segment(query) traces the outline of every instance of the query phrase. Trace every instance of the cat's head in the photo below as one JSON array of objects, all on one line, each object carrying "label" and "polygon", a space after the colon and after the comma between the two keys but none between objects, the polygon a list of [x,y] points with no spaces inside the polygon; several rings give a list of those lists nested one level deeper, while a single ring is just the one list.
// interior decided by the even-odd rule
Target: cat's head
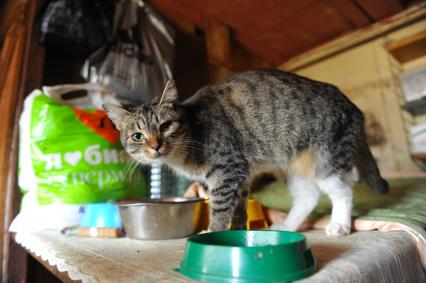
[{"label": "cat's head", "polygon": [[177,91],[173,81],[169,81],[167,84],[159,101],[146,105],[139,106],[131,110],[127,110],[119,106],[104,103],[103,107],[114,124],[121,134],[121,141],[127,152],[131,157],[142,163],[149,164],[158,161],[163,161],[170,155],[179,151],[183,146],[185,138],[188,132],[188,128],[184,111],[177,103]]}]

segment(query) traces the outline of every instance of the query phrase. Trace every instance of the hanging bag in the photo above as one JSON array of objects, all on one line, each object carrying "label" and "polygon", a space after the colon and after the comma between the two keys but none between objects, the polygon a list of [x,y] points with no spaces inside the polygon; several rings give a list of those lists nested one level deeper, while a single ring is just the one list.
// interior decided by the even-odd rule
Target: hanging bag
[{"label": "hanging bag", "polygon": [[54,0],[49,2],[43,12],[40,24],[40,43],[46,47],[59,50],[65,50],[69,53],[86,56],[95,50],[108,43],[111,39],[111,20],[109,14],[114,1],[110,0]]},{"label": "hanging bag", "polygon": [[149,102],[162,91],[166,82],[173,77],[171,73],[174,51],[174,38],[173,31],[147,6],[140,1],[121,0],[117,3],[114,17],[113,38],[112,43],[105,46],[93,53],[86,61],[81,73],[89,82],[96,82],[106,86],[114,91],[120,101],[124,104],[139,104]]}]

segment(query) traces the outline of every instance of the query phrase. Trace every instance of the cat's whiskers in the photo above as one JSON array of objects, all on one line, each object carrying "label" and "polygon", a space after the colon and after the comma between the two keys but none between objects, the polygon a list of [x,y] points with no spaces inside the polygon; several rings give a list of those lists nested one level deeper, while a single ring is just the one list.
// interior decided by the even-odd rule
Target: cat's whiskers
[{"label": "cat's whiskers", "polygon": [[143,163],[139,161],[132,157],[129,157],[131,158],[127,161],[125,166],[123,170],[126,175],[130,178],[134,175],[135,170],[138,169],[139,176],[140,176],[141,170],[142,168],[142,170],[146,168],[146,164]]},{"label": "cat's whiskers", "polygon": [[204,144],[195,140],[187,139],[183,139],[185,140],[179,140],[174,142],[173,145],[176,146],[183,146],[203,152]]},{"label": "cat's whiskers", "polygon": [[125,165],[123,169],[123,170],[125,174],[125,175],[130,176],[132,175],[131,172],[133,166],[134,166],[135,161],[131,156],[130,159],[126,161]]},{"label": "cat's whiskers", "polygon": [[175,142],[173,145],[174,149],[177,149],[177,151],[186,155],[189,155],[194,154],[198,156],[196,157],[200,157],[203,156],[203,149],[198,146],[191,141],[178,141],[180,142]]}]

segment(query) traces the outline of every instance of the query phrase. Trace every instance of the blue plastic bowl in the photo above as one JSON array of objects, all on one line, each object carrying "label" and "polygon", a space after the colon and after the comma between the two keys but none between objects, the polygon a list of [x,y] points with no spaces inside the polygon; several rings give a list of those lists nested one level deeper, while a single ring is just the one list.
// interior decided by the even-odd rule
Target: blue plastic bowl
[{"label": "blue plastic bowl", "polygon": [[120,216],[119,211],[117,206],[111,203],[92,203],[85,206],[85,208],[80,226],[83,227],[111,228],[122,228],[122,225]]}]

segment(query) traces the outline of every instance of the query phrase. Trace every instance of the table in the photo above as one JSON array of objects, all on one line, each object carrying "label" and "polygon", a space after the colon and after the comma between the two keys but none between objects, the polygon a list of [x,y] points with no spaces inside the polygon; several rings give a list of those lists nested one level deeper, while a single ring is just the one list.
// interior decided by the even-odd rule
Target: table
[{"label": "table", "polygon": [[[115,239],[81,238],[74,236],[66,236],[54,231],[42,231],[29,233],[16,233],[15,241],[24,247],[50,270],[67,274],[70,280],[78,280],[85,282],[194,282],[173,271],[179,266],[185,247],[185,239],[154,241],[142,241],[125,238]],[[396,231],[385,233],[376,231],[362,232],[356,232],[348,236],[339,238],[327,237],[322,230],[313,230],[305,233],[309,244],[318,262],[319,271],[310,277],[299,281],[304,283],[351,282],[426,282],[426,274],[421,265],[415,243],[408,233],[401,231]]]}]

